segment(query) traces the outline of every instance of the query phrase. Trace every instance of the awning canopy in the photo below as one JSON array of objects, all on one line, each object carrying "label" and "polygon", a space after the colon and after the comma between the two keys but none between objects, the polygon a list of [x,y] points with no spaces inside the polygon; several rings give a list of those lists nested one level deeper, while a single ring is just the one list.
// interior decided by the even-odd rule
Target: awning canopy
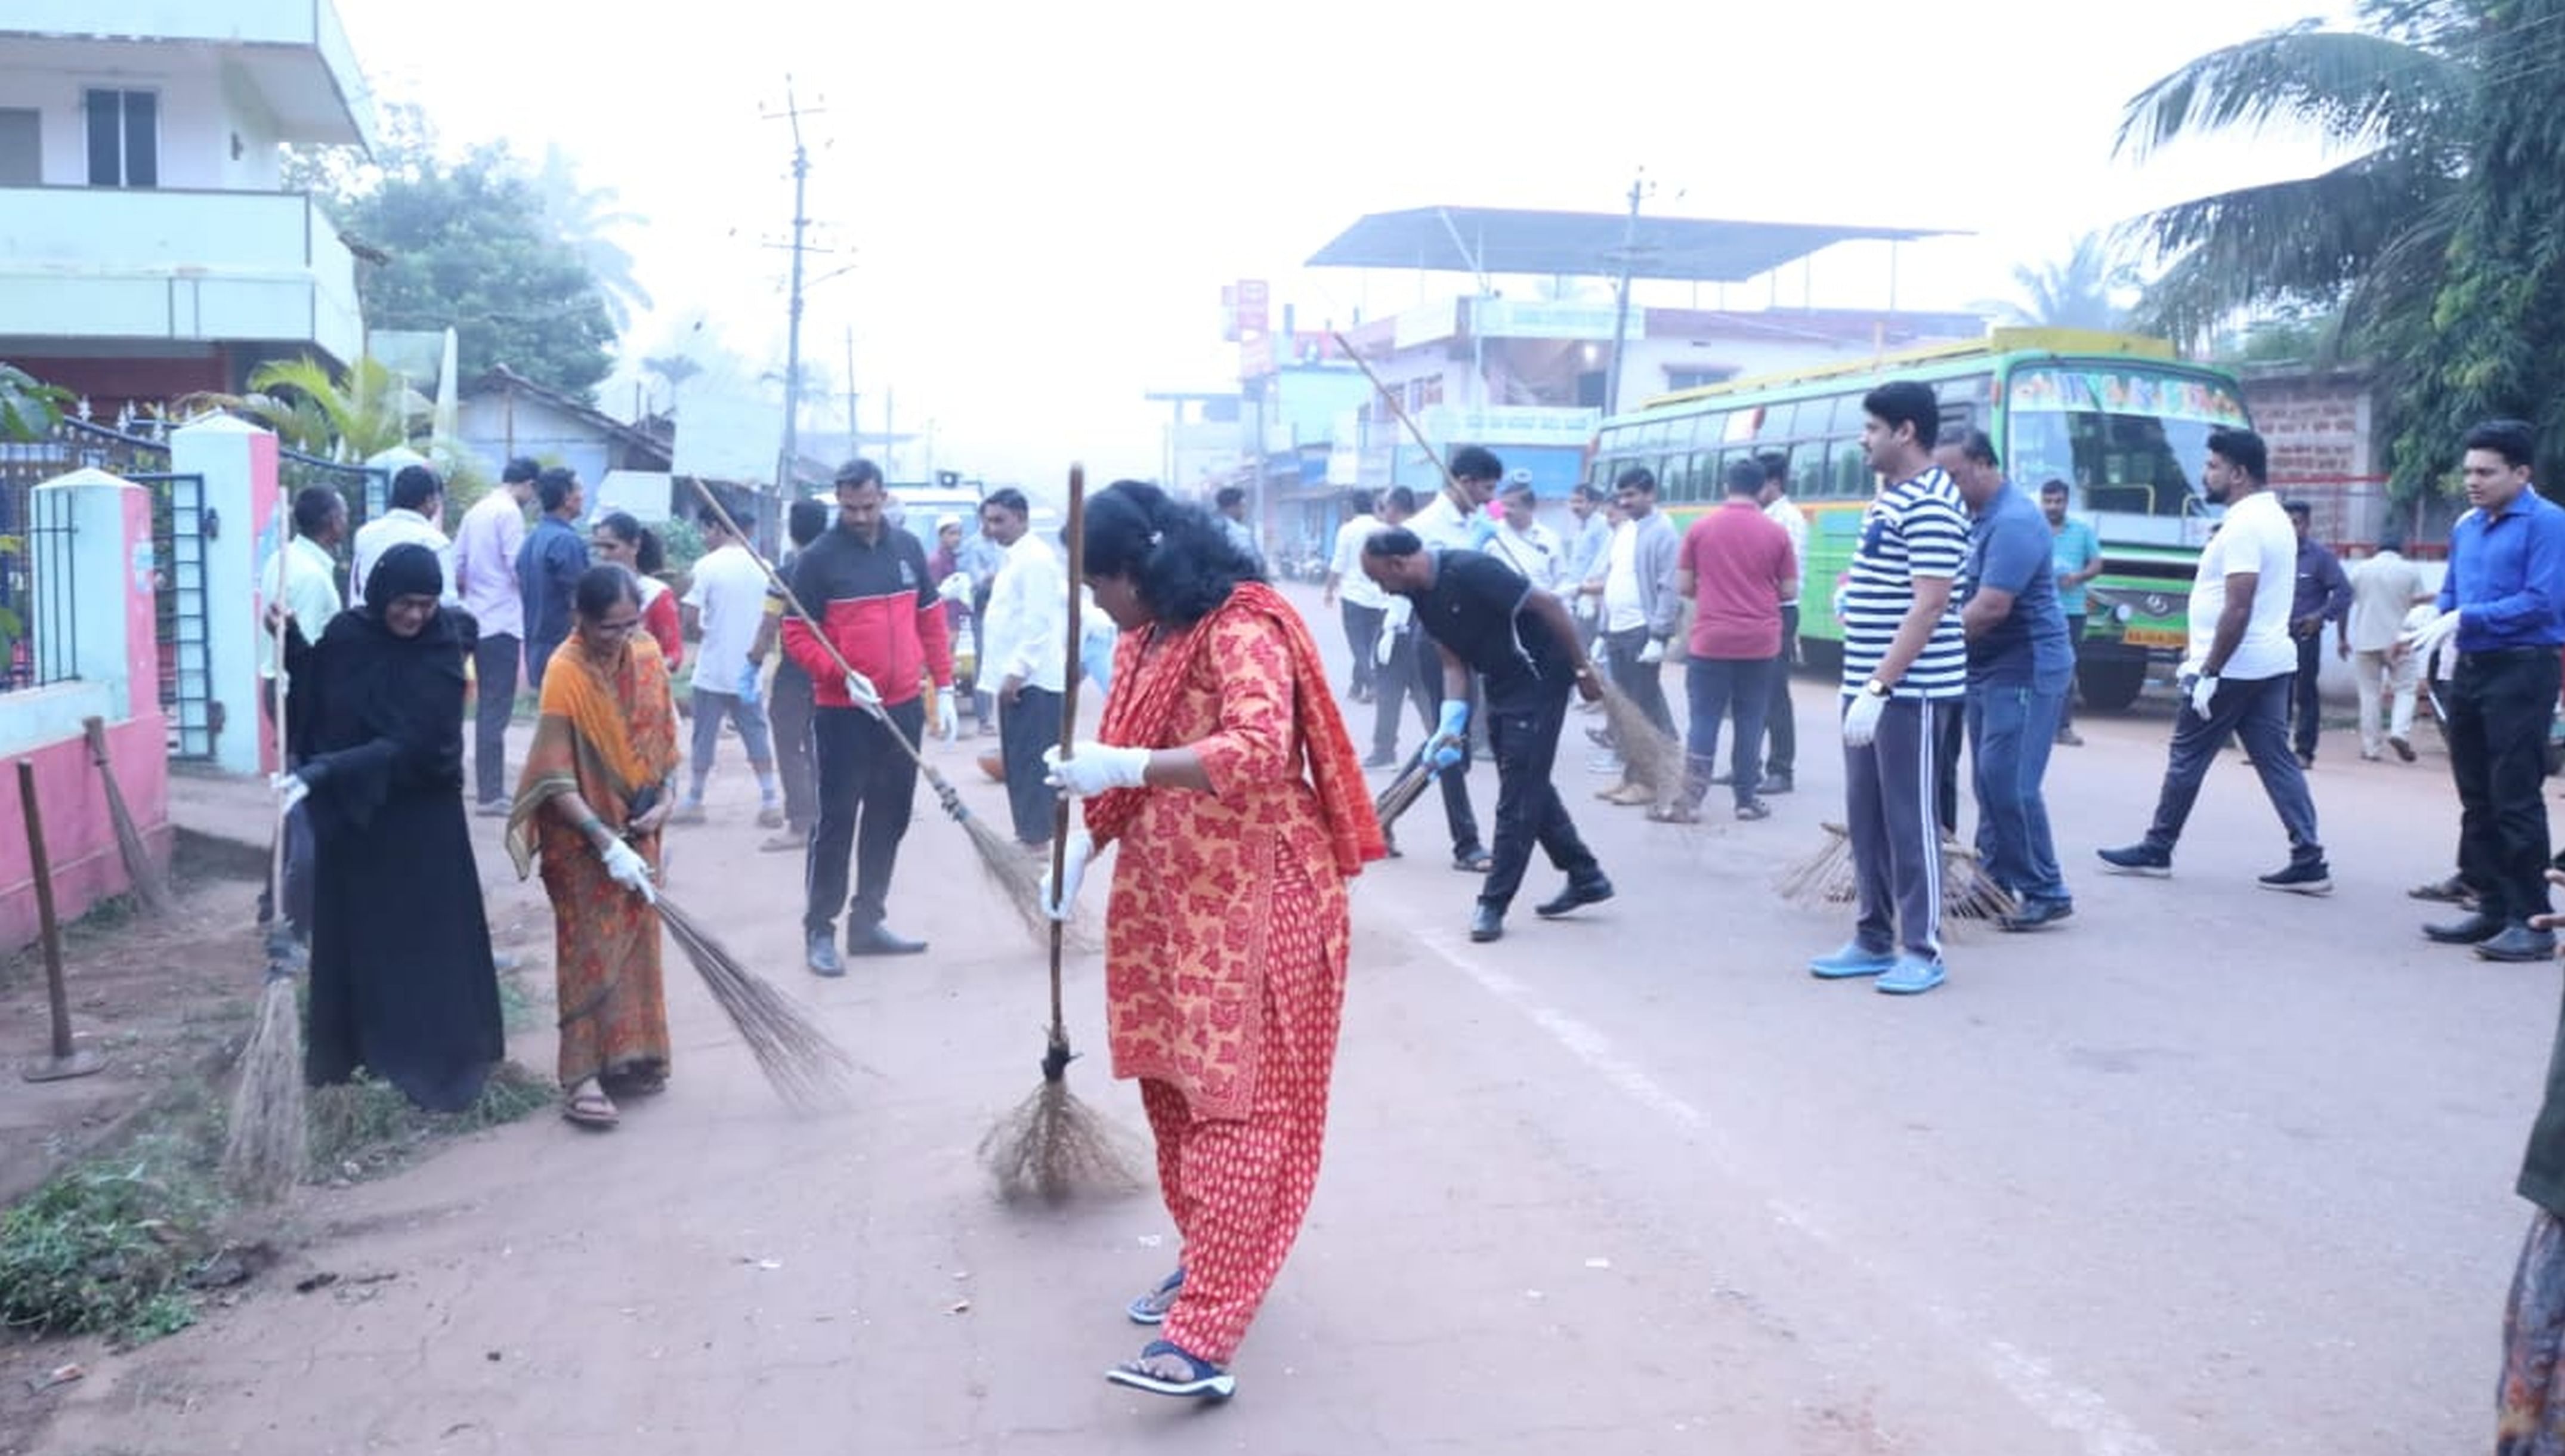
[{"label": "awning canopy", "polygon": [[1859,240],[1906,241],[1954,234],[1926,229],[1837,226],[1639,216],[1634,235],[1626,215],[1462,207],[1425,207],[1365,215],[1314,254],[1306,266],[1428,270],[1503,275],[1590,276],[1619,274],[1626,249],[1634,278],[1743,283],[1836,243]]}]

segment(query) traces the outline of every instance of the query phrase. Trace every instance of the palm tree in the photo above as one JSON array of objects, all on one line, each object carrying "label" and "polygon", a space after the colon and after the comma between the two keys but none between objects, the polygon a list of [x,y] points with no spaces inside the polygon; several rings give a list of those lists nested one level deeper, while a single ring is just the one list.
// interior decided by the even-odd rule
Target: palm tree
[{"label": "palm tree", "polygon": [[2371,360],[2395,436],[2396,493],[2406,495],[2443,471],[2465,424],[2497,412],[2534,419],[2548,448],[2565,446],[2565,257],[2553,245],[2556,210],[2565,203],[2565,123],[2552,107],[2557,79],[2565,73],[2565,0],[2365,0],[2359,31],[2303,24],[2205,54],[2141,92],[2125,110],[2117,149],[2138,157],[2187,135],[2291,125],[2319,136],[2348,158],[2313,176],[2246,187],[2165,208],[2131,227],[2169,266],[2146,292],[2142,320],[2179,338],[2199,339],[2232,316],[2289,308],[2340,312],[2342,347]]},{"label": "palm tree", "polygon": [[67,392],[57,387],[43,383],[16,366],[0,362],[0,439],[31,439],[46,433],[60,420],[62,407],[69,400]]},{"label": "palm tree", "polygon": [[2088,234],[2076,240],[2064,261],[2042,265],[2018,264],[2010,270],[2018,293],[2015,299],[1990,302],[1978,307],[2006,323],[2028,327],[2109,331],[2120,327],[2124,314],[2116,296],[2135,285],[2135,271],[2115,256],[2109,240],[2098,234]]},{"label": "palm tree", "polygon": [[651,308],[652,299],[635,277],[632,254],[610,235],[624,229],[647,224],[644,216],[621,208],[617,191],[610,187],[583,188],[566,153],[557,144],[549,145],[535,183],[545,198],[547,211],[560,238],[579,254],[592,276],[617,334],[628,329],[633,312]]},{"label": "palm tree", "polygon": [[702,365],[689,356],[681,353],[642,359],[640,366],[643,372],[656,376],[666,387],[670,407],[674,408],[677,392],[684,382],[702,372]]},{"label": "palm tree", "polygon": [[399,375],[372,359],[363,359],[335,378],[324,364],[308,358],[265,363],[249,375],[247,395],[199,394],[180,401],[181,409],[235,409],[273,430],[285,444],[304,453],[339,460],[361,461],[390,448],[412,443],[425,429],[433,406]]}]

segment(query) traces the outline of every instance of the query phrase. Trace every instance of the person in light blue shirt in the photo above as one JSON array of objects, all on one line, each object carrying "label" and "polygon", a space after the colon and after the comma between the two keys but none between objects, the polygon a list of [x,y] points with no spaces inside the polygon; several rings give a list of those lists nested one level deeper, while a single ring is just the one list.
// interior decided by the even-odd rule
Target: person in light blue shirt
[{"label": "person in light blue shirt", "polygon": [[2420,634],[2414,650],[2425,662],[2445,643],[2454,643],[2457,658],[2447,701],[2451,770],[2461,805],[2459,875],[2478,896],[2477,912],[2454,923],[2425,926],[2430,940],[2474,946],[2477,956],[2497,961],[2541,962],[2555,953],[2553,932],[2533,927],[2532,917],[2547,914],[2550,837],[2544,800],[2544,750],[2560,689],[2560,648],[2565,648],[2565,510],[2541,497],[2531,484],[2535,433],[2521,420],[2494,420],[2477,426],[2464,437],[2463,478],[2472,511],[2452,527],[2448,569],[2437,601],[2442,615]]},{"label": "person in light blue shirt", "polygon": [[[2096,533],[2088,522],[2068,516],[2069,487],[2064,480],[2051,478],[2040,487],[2039,502],[2052,534],[2052,555],[2058,605],[2064,618],[2070,657],[2081,650],[2088,612],[2087,585],[2103,571],[2102,553]],[[2072,728],[2073,688],[2071,680],[2062,701],[2055,743],[2066,746],[2081,746],[2082,741]]]}]

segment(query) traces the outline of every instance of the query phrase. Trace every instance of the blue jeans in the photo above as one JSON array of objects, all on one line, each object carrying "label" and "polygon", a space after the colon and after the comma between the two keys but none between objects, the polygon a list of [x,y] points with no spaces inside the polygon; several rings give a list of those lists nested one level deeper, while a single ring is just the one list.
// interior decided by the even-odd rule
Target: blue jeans
[{"label": "blue jeans", "polygon": [[2296,676],[2293,672],[2255,680],[2220,679],[2213,698],[2209,715],[2203,718],[2186,700],[2179,713],[2156,814],[2144,843],[2170,855],[2196,802],[2203,780],[2220,745],[2231,734],[2240,740],[2288,837],[2292,863],[2322,863],[2324,854],[2317,833],[2316,814],[2303,771],[2290,749],[2288,721],[2290,697]]},{"label": "blue jeans", "polygon": [[2064,690],[2044,690],[2029,684],[1971,684],[1965,717],[1979,811],[1978,848],[1987,875],[2024,900],[2070,900],[2055,851],[2041,787],[2063,708]]},{"label": "blue jeans", "polygon": [[1731,757],[1732,791],[1740,808],[1754,801],[1760,780],[1758,769],[1772,674],[1777,670],[1774,659],[1714,659],[1695,657],[1687,662],[1686,683],[1688,700],[1686,802],[1698,806],[1715,776],[1723,720],[1734,714],[1736,725]]}]

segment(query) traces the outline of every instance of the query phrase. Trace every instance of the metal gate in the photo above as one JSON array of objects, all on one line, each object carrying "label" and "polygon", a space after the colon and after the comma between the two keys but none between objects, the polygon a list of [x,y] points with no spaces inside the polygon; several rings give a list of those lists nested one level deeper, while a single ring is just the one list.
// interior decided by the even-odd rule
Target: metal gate
[{"label": "metal gate", "polygon": [[155,638],[157,649],[158,702],[167,722],[169,755],[174,759],[210,760],[224,725],[221,704],[212,698],[205,564],[206,520],[203,477],[197,474],[143,473],[124,477],[151,492]]}]

